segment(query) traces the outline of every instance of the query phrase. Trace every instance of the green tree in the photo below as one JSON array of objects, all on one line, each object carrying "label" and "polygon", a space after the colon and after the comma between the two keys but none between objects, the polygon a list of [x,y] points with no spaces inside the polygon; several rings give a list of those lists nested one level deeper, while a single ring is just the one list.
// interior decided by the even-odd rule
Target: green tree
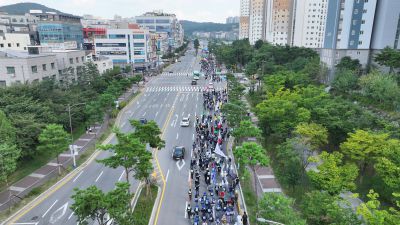
[{"label": "green tree", "polygon": [[247,109],[245,105],[242,101],[234,100],[233,100],[226,104],[223,104],[221,110],[226,117],[229,123],[230,127],[235,128],[239,126],[240,126],[240,121],[248,119],[247,114]]},{"label": "green tree", "polygon": [[392,192],[400,193],[400,178],[399,180],[400,174],[400,141],[396,139],[391,139],[387,141],[387,145],[381,148],[385,148],[383,156],[377,158],[376,162],[374,166],[377,173],[382,179],[387,186],[392,190]]},{"label": "green tree", "polygon": [[165,141],[161,139],[161,133],[160,129],[155,121],[151,120],[144,124],[137,120],[130,120],[130,123],[134,128],[133,136],[139,139],[142,143],[147,144],[149,144],[151,148],[156,148],[160,150],[161,148],[165,147]]},{"label": "green tree", "polygon": [[348,56],[344,56],[346,57],[341,58],[340,62],[336,65],[336,68],[340,70],[348,70],[352,71],[356,73],[360,73],[361,69],[362,69],[362,65],[360,63],[358,59],[352,59],[352,58]]},{"label": "green tree", "polygon": [[56,156],[57,160],[58,168],[58,172],[60,176],[61,174],[61,166],[62,166],[59,162],[59,154],[60,154],[66,150],[67,150],[69,143],[70,139],[69,138],[69,134],[65,131],[61,125],[54,124],[50,124],[46,126],[46,127],[42,132],[39,137],[40,146],[39,144],[38,149],[38,150],[44,153]]},{"label": "green tree", "polygon": [[266,155],[265,151],[261,146],[254,142],[243,142],[241,146],[237,147],[236,148],[234,152],[236,158],[241,166],[249,166],[253,172],[254,178],[254,185],[256,192],[256,196],[258,196],[257,194],[258,190],[256,180],[257,180],[255,170],[255,166],[257,165],[264,166],[268,166],[269,162],[269,158]]},{"label": "green tree", "polygon": [[80,224],[89,224],[88,219],[95,220],[100,225],[106,225],[112,220],[118,224],[123,225],[128,225],[134,223],[132,216],[130,203],[132,196],[129,191],[129,183],[117,183],[115,189],[107,193],[103,192],[95,186],[91,186],[84,190],[74,189],[75,193],[72,197],[74,201],[70,208],[74,213],[77,218],[77,222]]},{"label": "green tree", "polygon": [[388,138],[388,134],[382,133],[375,133],[368,131],[361,130],[357,130],[353,133],[349,133],[349,136],[345,142],[340,145],[340,148],[343,154],[358,165],[361,173],[360,182],[362,182],[362,177],[364,174],[367,165],[372,165],[376,158],[383,155],[382,147],[385,146]]},{"label": "green tree", "polygon": [[315,170],[309,170],[307,174],[312,182],[318,189],[325,190],[333,195],[338,194],[345,190],[354,190],[356,186],[354,182],[358,175],[358,169],[356,165],[352,164],[345,164],[342,162],[343,156],[340,152],[334,152],[331,154],[324,151],[318,156],[310,157],[309,161],[319,164]]},{"label": "green tree", "polygon": [[373,191],[375,190],[370,190],[367,196],[369,200],[365,203],[361,203],[357,208],[357,214],[362,216],[363,219],[367,225],[397,225],[400,220],[400,213],[393,208],[389,210],[383,209],[379,200],[378,201],[379,195],[379,194],[375,192]]},{"label": "green tree", "polygon": [[193,43],[194,45],[194,47],[196,51],[196,56],[198,54],[198,50],[200,46],[199,40],[197,39],[195,39]]},{"label": "green tree", "polygon": [[310,147],[313,151],[317,150],[328,143],[328,133],[327,129],[323,126],[319,124],[313,123],[301,123],[296,126],[296,127],[294,131],[295,134],[299,135],[301,142]]},{"label": "green tree", "polygon": [[385,47],[380,53],[376,54],[375,59],[375,60],[379,65],[386,66],[390,68],[390,73],[393,73],[394,69],[400,68],[400,53],[399,51],[389,47]]},{"label": "green tree", "polygon": [[130,183],[129,177],[131,172],[135,170],[139,163],[139,158],[142,153],[146,152],[146,148],[145,144],[141,142],[139,138],[134,137],[133,135],[121,133],[118,129],[115,133],[118,140],[118,144],[109,144],[98,147],[103,150],[113,150],[115,154],[105,159],[97,160],[97,161],[109,167],[114,168],[123,167],[125,171],[126,182]]},{"label": "green tree", "polygon": [[376,103],[381,105],[390,109],[396,109],[400,104],[400,89],[395,78],[392,75],[382,74],[376,71],[374,71],[367,75],[360,78],[359,84],[361,88],[361,92],[363,96],[367,98],[371,103]]},{"label": "green tree", "polygon": [[255,50],[256,49],[260,49],[264,43],[263,40],[259,39],[261,40],[257,40],[254,45]]},{"label": "green tree", "polygon": [[16,132],[14,127],[10,121],[2,110],[0,110],[0,138],[2,141],[2,143],[15,144],[16,140]]},{"label": "green tree", "polygon": [[342,225],[361,225],[361,221],[359,221],[356,215],[352,211],[349,202],[339,198],[338,196],[331,196],[329,193],[320,191],[313,191],[306,194],[300,206],[304,217],[309,225],[329,225],[333,224]]},{"label": "green tree", "polygon": [[356,73],[354,71],[346,69],[341,69],[336,72],[334,80],[332,84],[332,86],[334,90],[340,93],[350,93],[355,90],[358,89],[358,77]]},{"label": "green tree", "polygon": [[[5,183],[8,188],[9,184],[9,176],[16,170],[17,166],[17,160],[19,159],[20,155],[20,151],[15,145],[11,145],[7,143],[1,143],[0,146],[0,183]],[[9,193],[9,199],[11,196],[11,189]]]},{"label": "green tree", "polygon": [[240,121],[240,123],[239,127],[235,128],[232,134],[233,136],[239,140],[240,140],[246,137],[254,137],[258,138],[261,137],[261,131],[258,127],[254,126],[252,122],[249,120],[242,120],[244,121]]},{"label": "green tree", "polygon": [[294,192],[295,186],[300,184],[303,178],[304,173],[306,166],[306,160],[303,160],[302,151],[299,151],[296,149],[297,145],[297,139],[287,139],[285,142],[277,146],[275,154],[276,161],[275,159],[276,166],[274,171],[280,179],[279,181],[289,186]]},{"label": "green tree", "polygon": [[306,221],[302,219],[299,213],[295,211],[294,204],[294,200],[280,193],[265,193],[258,203],[258,207],[260,210],[258,216],[274,221],[288,225],[306,225]]},{"label": "green tree", "polygon": [[310,111],[305,108],[301,107],[298,103],[302,98],[299,93],[295,91],[291,92],[290,90],[280,90],[269,98],[256,106],[256,112],[261,123],[260,127],[266,128],[270,133],[274,133],[282,137],[286,137],[292,129],[293,129],[300,123],[309,121],[311,116]]}]

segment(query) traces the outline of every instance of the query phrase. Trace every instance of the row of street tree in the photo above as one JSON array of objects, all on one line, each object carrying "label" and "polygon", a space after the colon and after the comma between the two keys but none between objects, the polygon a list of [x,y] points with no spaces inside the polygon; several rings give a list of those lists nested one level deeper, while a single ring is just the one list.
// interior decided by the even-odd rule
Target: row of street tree
[{"label": "row of street tree", "polygon": [[79,69],[78,80],[66,79],[61,83],[51,79],[45,80],[39,83],[17,85],[0,89],[0,171],[0,184],[8,185],[15,179],[21,178],[22,173],[17,176],[12,176],[16,169],[24,171],[28,174],[69,148],[71,138],[66,131],[71,129],[68,112],[68,105],[77,105],[71,109],[71,121],[72,127],[81,129],[103,121],[106,114],[110,114],[118,97],[135,83],[141,80],[140,76],[129,78],[123,76],[119,68],[117,67],[100,75],[94,63],[89,63]]},{"label": "row of street tree", "polygon": [[132,177],[139,181],[144,183],[146,187],[146,196],[150,195],[150,186],[152,183],[151,174],[154,169],[152,162],[152,152],[146,149],[147,144],[152,149],[159,150],[165,146],[165,141],[160,138],[161,132],[155,121],[150,121],[144,125],[135,119],[130,121],[134,131],[127,133],[123,133],[116,129],[115,132],[118,142],[117,144],[109,144],[100,146],[100,149],[107,151],[113,151],[113,155],[107,158],[96,161],[113,169],[120,167],[124,168],[126,181],[117,183],[115,190],[105,193],[94,185],[84,190],[75,189],[75,193],[72,197],[74,202],[71,208],[76,216],[78,224],[85,224],[92,220],[96,221],[100,225],[104,225],[109,224],[112,220],[115,224],[124,225],[130,225],[135,224],[138,219],[134,216],[131,201],[133,197],[130,186],[131,182],[130,178]]}]

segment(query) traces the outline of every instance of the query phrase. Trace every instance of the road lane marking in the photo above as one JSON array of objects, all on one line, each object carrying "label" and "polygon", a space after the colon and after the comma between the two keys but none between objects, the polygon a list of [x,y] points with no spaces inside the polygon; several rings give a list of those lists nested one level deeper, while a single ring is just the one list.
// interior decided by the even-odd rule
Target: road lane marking
[{"label": "road lane marking", "polygon": [[155,115],[156,118],[159,112],[158,110]]},{"label": "road lane marking", "polygon": [[71,218],[74,214],[74,212],[72,212],[69,216],[67,220],[71,219]]},{"label": "road lane marking", "polygon": [[67,210],[68,206],[69,203],[67,201],[66,203],[55,211],[54,211],[50,217],[49,222],[50,224],[54,224],[64,216]]},{"label": "road lane marking", "polygon": [[198,105],[196,103],[195,107],[197,110]]},{"label": "road lane marking", "polygon": [[[158,204],[157,211],[155,216],[154,223],[153,225],[157,225],[159,215],[163,201],[164,196],[166,187],[166,183],[158,158],[158,151],[155,151],[155,158],[154,156],[157,166],[157,167],[160,173],[163,184],[160,200]],[[164,140],[165,137],[165,132],[168,126],[168,124],[172,116],[174,111],[174,107],[179,94],[179,92],[177,96],[176,96],[170,111],[166,121],[165,122],[163,126],[162,133],[162,135],[161,135]]]},{"label": "road lane marking", "polygon": [[48,212],[53,208],[51,207],[55,207],[54,206],[58,201],[57,199],[47,210],[42,216],[42,218],[44,218]]},{"label": "road lane marking", "polygon": [[103,174],[103,171],[101,171],[101,172],[97,178],[96,178],[95,182],[97,182]]},{"label": "road lane marking", "polygon": [[177,141],[179,137],[179,133],[177,133],[176,137]]},{"label": "road lane marking", "polygon": [[145,116],[147,112],[144,112],[143,117]]},{"label": "road lane marking", "polygon": [[194,140],[194,136],[195,136],[193,132],[192,136],[192,140]]},{"label": "road lane marking", "polygon": [[82,170],[75,178],[73,181],[74,182],[81,176],[84,171]]},{"label": "road lane marking", "polygon": [[182,117],[184,114],[184,112],[182,112]]},{"label": "road lane marking", "polygon": [[118,180],[118,182],[121,181],[122,178],[125,173],[125,169],[124,172],[123,170]]},{"label": "road lane marking", "polygon": [[[176,162],[176,164],[177,166],[179,171],[183,168],[185,164],[185,160],[183,159],[179,160]],[[179,162],[182,162],[180,165]]]},{"label": "road lane marking", "polygon": [[185,220],[187,217],[187,210],[186,210],[188,206],[188,203],[187,200],[185,204],[184,215]]},{"label": "road lane marking", "polygon": [[169,173],[169,169],[168,169],[165,180],[167,182],[168,181]]}]

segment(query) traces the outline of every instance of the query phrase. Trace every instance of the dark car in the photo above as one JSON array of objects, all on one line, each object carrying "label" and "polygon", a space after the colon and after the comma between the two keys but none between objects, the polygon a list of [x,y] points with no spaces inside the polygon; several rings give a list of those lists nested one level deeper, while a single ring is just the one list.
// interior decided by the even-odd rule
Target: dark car
[{"label": "dark car", "polygon": [[197,81],[196,80],[192,80],[191,83],[191,85],[197,85]]},{"label": "dark car", "polygon": [[169,73],[173,73],[173,71],[169,71]]},{"label": "dark car", "polygon": [[172,158],[175,160],[184,159],[185,151],[185,147],[181,146],[175,146],[173,149],[172,154]]},{"label": "dark car", "polygon": [[147,123],[147,119],[143,118],[139,118],[141,119],[139,120],[141,124],[146,124]]}]

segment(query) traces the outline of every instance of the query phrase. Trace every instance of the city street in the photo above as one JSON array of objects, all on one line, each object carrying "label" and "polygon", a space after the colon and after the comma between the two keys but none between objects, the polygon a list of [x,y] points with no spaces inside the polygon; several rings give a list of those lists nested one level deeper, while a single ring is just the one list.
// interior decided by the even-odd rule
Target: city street
[{"label": "city street", "polygon": [[[166,183],[166,187],[160,209],[157,213],[158,224],[169,224],[172,220],[179,224],[185,224],[185,207],[189,166],[186,161],[174,161],[171,156],[172,146],[181,145],[190,150],[194,135],[194,117],[202,113],[202,94],[198,89],[207,86],[208,82],[201,77],[197,86],[191,86],[192,70],[200,70],[199,59],[195,57],[194,51],[189,51],[178,62],[165,69],[163,74],[153,77],[146,85],[143,91],[133,104],[129,104],[125,110],[118,125],[123,132],[128,132],[132,129],[129,123],[129,119],[145,118],[149,120],[155,120],[164,132],[163,137],[166,142],[166,147],[157,153],[157,157]],[[105,191],[113,190],[115,182],[125,181],[125,175],[122,168],[112,169],[99,164],[94,160],[108,157],[112,152],[100,151],[94,155],[87,165],[72,172],[72,174],[59,182],[49,190],[21,210],[6,223],[9,224],[76,224],[75,217],[69,208],[72,203],[71,197],[74,188],[82,189],[95,185]],[[191,119],[191,126],[183,128],[179,126],[181,118],[189,115]],[[133,193],[137,190],[138,182],[131,178]],[[116,136],[111,136],[107,143],[116,143]],[[187,160],[189,160],[190,151],[187,151]],[[217,90],[224,87],[215,86]]]}]

